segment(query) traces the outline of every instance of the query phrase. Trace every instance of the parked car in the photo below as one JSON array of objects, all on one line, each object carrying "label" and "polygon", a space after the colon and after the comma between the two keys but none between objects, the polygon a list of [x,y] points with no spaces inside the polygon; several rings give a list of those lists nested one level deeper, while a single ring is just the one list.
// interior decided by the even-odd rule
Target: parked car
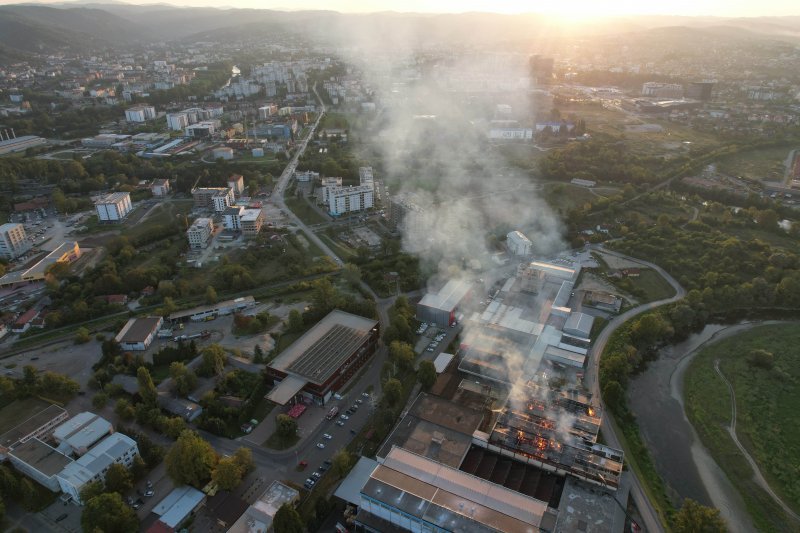
[{"label": "parked car", "polygon": [[364,392],[363,394],[362,392],[362,397],[367,398],[371,397],[370,396],[370,394],[366,392]]},{"label": "parked car", "polygon": [[311,474],[311,477],[315,479],[319,479],[321,476],[322,475],[318,472],[315,472]]},{"label": "parked car", "polygon": [[341,426],[340,427],[345,425],[344,422],[345,421],[340,420],[339,419],[336,423],[337,426]]},{"label": "parked car", "polygon": [[327,440],[333,439],[331,435],[326,433],[327,434],[323,434],[323,438]]},{"label": "parked car", "polygon": [[65,513],[60,515],[54,520],[57,522],[58,522],[62,521],[68,517],[69,516]]},{"label": "parked car", "polygon": [[341,416],[340,414],[340,419],[343,420],[349,420],[349,416],[346,414],[342,414]]},{"label": "parked car", "polygon": [[151,488],[150,490],[147,490],[144,494],[145,497],[150,497],[154,496],[155,493],[154,492]]},{"label": "parked car", "polygon": [[317,448],[322,449],[326,448],[325,447],[325,444],[320,442],[321,443],[317,443]]}]

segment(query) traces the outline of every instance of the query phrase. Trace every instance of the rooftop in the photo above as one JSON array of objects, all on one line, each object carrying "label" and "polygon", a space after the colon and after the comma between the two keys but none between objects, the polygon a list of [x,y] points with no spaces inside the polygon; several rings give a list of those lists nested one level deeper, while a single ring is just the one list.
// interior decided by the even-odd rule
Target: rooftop
[{"label": "rooftop", "polygon": [[78,488],[88,482],[107,467],[137,445],[130,437],[120,433],[113,433],[104,439],[77,460],[66,466],[58,476]]},{"label": "rooftop", "polygon": [[113,429],[110,422],[98,415],[90,412],[82,412],[62,424],[55,429],[53,433],[54,438],[59,442],[65,442],[74,450],[87,447],[96,442],[106,434],[110,433]]},{"label": "rooftop", "polygon": [[23,443],[16,446],[9,454],[19,459],[40,472],[46,476],[51,477],[58,474],[67,467],[73,463],[73,460],[59,452],[50,446],[38,439],[32,438]]},{"label": "rooftop", "polygon": [[144,342],[148,336],[152,334],[160,325],[163,319],[160,317],[146,317],[142,318],[130,318],[120,332],[115,338],[116,342],[123,343],[133,343]]},{"label": "rooftop", "polygon": [[429,292],[420,300],[419,305],[450,311],[454,309],[463,299],[471,289],[471,285],[467,281],[457,280],[450,280],[436,293]]},{"label": "rooftop", "polygon": [[[32,398],[23,400],[16,400],[3,409],[3,421],[7,422],[0,429],[6,430],[0,437],[0,447],[12,447],[21,439],[26,437],[39,428],[51,421],[60,417],[66,416],[67,412],[61,407],[54,405],[48,405],[42,409],[40,400]],[[36,414],[30,415],[32,410]]]},{"label": "rooftop", "polygon": [[131,193],[125,192],[115,192],[107,195],[99,199],[95,203],[96,205],[109,204],[115,204],[120,202],[129,197]]},{"label": "rooftop", "polygon": [[174,489],[153,508],[152,512],[160,517],[161,522],[171,528],[175,528],[186,519],[189,515],[205,498],[204,493],[190,486],[181,486]]}]

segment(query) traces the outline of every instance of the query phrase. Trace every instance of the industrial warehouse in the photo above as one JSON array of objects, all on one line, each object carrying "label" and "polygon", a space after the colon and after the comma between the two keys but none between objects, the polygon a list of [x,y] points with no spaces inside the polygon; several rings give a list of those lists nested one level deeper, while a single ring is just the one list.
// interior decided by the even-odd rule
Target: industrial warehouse
[{"label": "industrial warehouse", "polygon": [[348,381],[375,352],[380,336],[379,322],[335,309],[286,349],[267,366],[266,375],[275,385],[268,395],[268,399],[280,405],[296,402],[324,405],[336,391]]},{"label": "industrial warehouse", "polygon": [[[514,276],[497,283],[479,303],[481,282],[450,281],[438,293],[426,295],[417,307],[417,317],[433,323],[450,322],[455,314],[464,314],[462,338],[454,363],[445,366],[429,394],[420,394],[377,453],[374,461],[362,458],[335,494],[355,506],[354,522],[366,531],[409,530],[477,531],[549,531],[574,530],[622,532],[626,517],[623,509],[610,503],[612,498],[627,499],[621,480],[623,473],[623,452],[597,442],[603,414],[598,402],[584,392],[581,383],[589,347],[594,317],[568,307],[581,267],[564,258],[551,261],[522,262]],[[598,508],[598,498],[611,504]]]}]

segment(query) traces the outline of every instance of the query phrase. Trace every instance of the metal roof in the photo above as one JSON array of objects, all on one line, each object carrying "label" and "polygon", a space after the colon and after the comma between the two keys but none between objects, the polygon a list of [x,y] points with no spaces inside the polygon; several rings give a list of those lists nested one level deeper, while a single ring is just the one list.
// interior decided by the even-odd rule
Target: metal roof
[{"label": "metal roof", "polygon": [[360,492],[369,479],[371,474],[379,464],[376,460],[362,456],[336,490],[334,494],[335,496],[355,505],[360,505]]},{"label": "metal roof", "polygon": [[297,376],[289,375],[271,390],[267,396],[267,399],[280,405],[284,405],[299,392],[307,384],[307,380]]},{"label": "metal roof", "polygon": [[420,300],[419,305],[447,311],[452,311],[464,298],[470,290],[471,286],[467,281],[459,280],[449,280],[441,289],[438,293],[428,293]]},{"label": "metal roof", "polygon": [[60,425],[54,430],[53,435],[56,440],[65,442],[74,450],[87,447],[101,439],[105,435],[111,432],[113,428],[110,422],[96,414],[89,412],[82,412]]},{"label": "metal roof", "polygon": [[192,487],[186,486],[176,488],[171,492],[154,508],[152,512],[160,516],[160,521],[171,528],[175,528],[188,517],[191,513],[205,498],[204,493]]},{"label": "metal roof", "polygon": [[148,336],[155,332],[160,326],[163,321],[162,317],[146,317],[144,318],[131,318],[125,325],[115,338],[116,342],[123,343],[135,343],[144,342]]}]

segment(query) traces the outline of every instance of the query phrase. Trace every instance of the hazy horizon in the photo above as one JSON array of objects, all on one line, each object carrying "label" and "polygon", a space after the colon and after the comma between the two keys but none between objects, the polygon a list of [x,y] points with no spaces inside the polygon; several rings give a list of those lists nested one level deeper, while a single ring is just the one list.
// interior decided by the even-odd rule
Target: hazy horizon
[{"label": "hazy horizon", "polygon": [[223,5],[213,0],[174,0],[167,2],[157,0],[129,1],[78,0],[73,2],[0,0],[0,5],[29,4],[100,4],[104,3],[115,4],[145,5],[162,4],[178,7],[213,7],[223,9],[269,9],[287,11],[322,10],[346,13],[369,13],[391,11],[401,13],[448,14],[455,13],[480,12],[504,14],[536,14],[551,15],[566,19],[584,19],[627,16],[746,17],[779,16],[800,16],[800,3],[793,0],[766,0],[756,3],[749,0],[675,0],[668,4],[643,4],[637,0],[620,0],[602,3],[595,0],[562,0],[556,3],[538,4],[523,0],[304,0],[262,2],[251,0],[226,1]]}]

